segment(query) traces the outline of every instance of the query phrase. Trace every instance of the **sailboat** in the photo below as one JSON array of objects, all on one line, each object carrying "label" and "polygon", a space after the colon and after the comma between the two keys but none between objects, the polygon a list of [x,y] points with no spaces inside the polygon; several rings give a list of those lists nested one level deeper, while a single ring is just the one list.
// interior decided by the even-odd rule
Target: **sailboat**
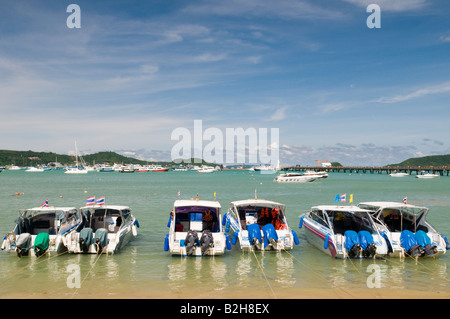
[{"label": "sailboat", "polygon": [[[75,150],[76,166],[74,167],[68,167],[66,171],[64,172],[67,174],[84,174],[88,173],[88,171],[84,165],[80,166],[78,160],[78,151],[76,141],[75,143]],[[80,158],[82,162],[81,155],[80,157]]]}]

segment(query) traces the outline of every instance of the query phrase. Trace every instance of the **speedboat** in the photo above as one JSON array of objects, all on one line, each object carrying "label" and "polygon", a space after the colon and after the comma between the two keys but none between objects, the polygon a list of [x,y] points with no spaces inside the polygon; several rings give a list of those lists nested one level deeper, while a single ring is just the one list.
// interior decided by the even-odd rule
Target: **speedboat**
[{"label": "speedboat", "polygon": [[301,173],[284,173],[286,174],[281,174],[277,176],[274,180],[274,182],[289,182],[300,183],[311,182],[315,180],[320,177],[314,176],[306,176]]},{"label": "speedboat", "polygon": [[390,174],[388,174],[392,177],[404,177],[409,175],[409,174],[402,172],[395,172]]},{"label": "speedboat", "polygon": [[223,255],[226,249],[231,249],[231,245],[228,235],[224,232],[220,222],[221,218],[221,207],[220,203],[216,201],[198,200],[176,200],[167,225],[170,229],[165,238],[164,250],[169,251],[172,255],[185,256],[198,256],[196,257]]},{"label": "speedboat", "polygon": [[223,220],[223,224],[226,225],[226,231],[229,231],[230,227],[234,231],[232,244],[239,242],[241,249],[250,251],[257,250],[272,250],[277,251],[293,249],[294,245],[299,243],[298,238],[295,232],[289,228],[285,214],[286,206],[280,203],[261,199],[250,199],[246,200],[236,201],[230,203],[230,207]]},{"label": "speedboat", "polygon": [[151,166],[150,169],[153,172],[162,172],[169,171],[169,168],[167,168],[160,166]]},{"label": "speedboat", "polygon": [[387,243],[389,248],[389,255],[393,257],[404,257],[406,254],[414,257],[436,257],[450,249],[447,238],[441,234],[425,219],[429,209],[425,207],[420,207],[413,205],[395,202],[366,202],[358,204],[359,207],[372,211],[372,215],[378,229]]},{"label": "speedboat", "polygon": [[128,206],[108,205],[93,205],[80,208],[80,210],[86,220],[84,228],[79,231],[73,233],[67,237],[67,248],[69,253],[115,254],[119,252],[128,242],[136,237],[139,224],[136,218],[131,214],[131,210]]},{"label": "speedboat", "polygon": [[326,178],[328,177],[328,173],[324,171],[314,171],[308,170],[303,173],[304,176],[312,176],[316,178]]},{"label": "speedboat", "polygon": [[19,217],[15,222],[14,229],[5,236],[1,249],[10,252],[16,252],[19,257],[29,255],[38,257],[46,253],[52,255],[66,252],[65,238],[69,236],[74,232],[79,231],[83,226],[83,220],[79,211],[74,207],[37,207],[20,211]]},{"label": "speedboat", "polygon": [[82,166],[75,166],[73,167],[67,167],[66,171],[63,173],[68,174],[87,174],[89,170]]},{"label": "speedboat", "polygon": [[416,178],[423,179],[428,179],[437,178],[441,175],[438,174],[426,173],[424,174],[416,175]]},{"label": "speedboat", "polygon": [[46,170],[42,167],[37,167],[32,166],[28,167],[25,171],[26,172],[43,172]]},{"label": "speedboat", "polygon": [[371,211],[360,208],[356,206],[342,206],[323,205],[312,207],[310,211],[300,216],[299,228],[304,228],[307,241],[320,250],[334,258],[372,258],[388,255],[388,247],[386,242],[379,232],[371,216]]}]

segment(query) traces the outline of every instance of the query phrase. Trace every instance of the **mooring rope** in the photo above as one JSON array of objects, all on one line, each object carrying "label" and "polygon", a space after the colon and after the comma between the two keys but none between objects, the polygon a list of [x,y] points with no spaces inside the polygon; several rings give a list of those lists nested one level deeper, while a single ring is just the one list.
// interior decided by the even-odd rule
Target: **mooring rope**
[{"label": "mooring rope", "polygon": [[276,300],[277,298],[277,297],[268,279],[262,266],[259,261],[253,248],[252,246],[251,248],[250,248],[254,256],[256,261],[257,261],[259,268],[260,268],[264,278],[266,280],[267,284],[269,287],[272,293]]},{"label": "mooring rope", "polygon": [[97,262],[100,258],[104,251],[106,247],[104,247],[98,255],[90,269],[86,275],[83,279],[80,284],[80,288],[76,288],[74,292],[71,297],[72,298],[74,298],[75,295],[81,287],[95,266]]}]

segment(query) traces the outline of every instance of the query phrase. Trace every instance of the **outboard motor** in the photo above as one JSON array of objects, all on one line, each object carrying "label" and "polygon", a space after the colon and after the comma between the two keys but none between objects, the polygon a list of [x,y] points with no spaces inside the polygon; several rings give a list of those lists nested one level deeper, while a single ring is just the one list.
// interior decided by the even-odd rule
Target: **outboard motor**
[{"label": "outboard motor", "polygon": [[49,234],[47,233],[40,233],[36,236],[34,245],[35,255],[38,257],[44,254],[48,248],[49,246]]},{"label": "outboard motor", "polygon": [[363,251],[362,253],[364,258],[372,258],[375,256],[376,252],[376,246],[374,242],[373,237],[371,233],[367,231],[359,231],[358,236],[359,242]]},{"label": "outboard motor", "polygon": [[401,234],[400,239],[401,245],[410,256],[415,257],[419,257],[423,255],[424,253],[416,238],[416,236],[412,232],[408,230],[404,230]]},{"label": "outboard motor", "polygon": [[27,256],[29,252],[31,241],[31,234],[29,233],[23,233],[16,237],[16,252],[18,256],[18,257]]},{"label": "outboard motor", "polygon": [[208,254],[209,248],[213,247],[213,243],[214,241],[212,233],[208,231],[204,231],[201,236],[200,240],[201,250],[202,256],[206,256]]},{"label": "outboard motor", "polygon": [[190,230],[187,234],[185,239],[186,253],[188,256],[192,256],[194,254],[197,243],[199,239],[197,233],[194,231]]},{"label": "outboard motor", "polygon": [[426,233],[422,230],[418,230],[415,235],[418,243],[423,249],[424,255],[427,257],[436,257],[438,254],[437,250],[435,245],[430,245],[432,244],[430,239]]},{"label": "outboard motor", "polygon": [[80,248],[83,253],[87,253],[91,244],[92,244],[92,240],[93,236],[92,237],[93,232],[92,228],[84,228],[80,231],[79,236],[79,240]]},{"label": "outboard motor", "polygon": [[101,254],[102,253],[104,248],[108,245],[109,241],[107,236],[108,234],[108,230],[105,228],[100,228],[96,230],[94,237],[94,244],[96,244],[97,250],[97,254]]},{"label": "outboard motor", "polygon": [[350,258],[354,258],[358,256],[361,251],[361,247],[358,240],[358,235],[355,231],[351,230],[347,230],[344,234],[345,238],[346,238],[345,243],[345,248],[347,251],[348,255]]},{"label": "outboard motor", "polygon": [[247,228],[248,232],[248,236],[249,240],[251,246],[255,246],[257,249],[261,249],[262,240],[260,227],[259,226],[258,224],[249,224]]},{"label": "outboard motor", "polygon": [[276,245],[278,240],[278,236],[274,227],[272,224],[267,224],[262,228],[264,235],[264,248],[266,248],[270,242],[273,248],[276,248]]}]

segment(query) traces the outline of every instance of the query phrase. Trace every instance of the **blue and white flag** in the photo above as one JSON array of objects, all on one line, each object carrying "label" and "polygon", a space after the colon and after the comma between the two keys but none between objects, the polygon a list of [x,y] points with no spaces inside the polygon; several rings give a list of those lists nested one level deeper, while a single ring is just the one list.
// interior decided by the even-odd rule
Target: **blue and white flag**
[{"label": "blue and white flag", "polygon": [[44,203],[40,206],[42,208],[50,206],[48,204],[48,199],[46,199]]},{"label": "blue and white flag", "polygon": [[346,193],[345,193],[341,195],[339,199],[340,202],[346,202]]},{"label": "blue and white flag", "polygon": [[95,196],[90,196],[92,197],[88,197],[86,200],[86,205],[94,205],[95,203]]},{"label": "blue and white flag", "polygon": [[105,203],[105,197],[102,197],[98,198],[95,202],[95,204],[100,205],[104,205]]}]

